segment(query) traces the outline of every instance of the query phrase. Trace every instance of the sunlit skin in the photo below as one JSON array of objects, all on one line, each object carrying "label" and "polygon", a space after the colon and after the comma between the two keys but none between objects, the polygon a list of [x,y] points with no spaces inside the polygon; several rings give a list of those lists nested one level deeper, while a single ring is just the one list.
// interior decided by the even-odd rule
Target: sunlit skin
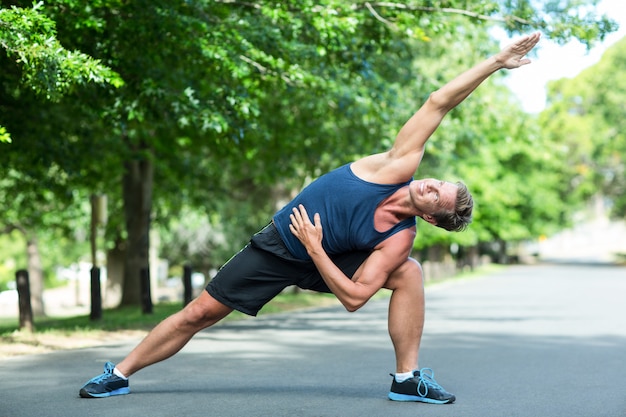
[{"label": "sunlit skin", "polygon": [[432,178],[423,179],[412,181],[409,185],[409,194],[411,201],[417,210],[421,213],[421,217],[430,223],[434,222],[432,215],[443,210],[454,211],[458,187],[456,184]]}]

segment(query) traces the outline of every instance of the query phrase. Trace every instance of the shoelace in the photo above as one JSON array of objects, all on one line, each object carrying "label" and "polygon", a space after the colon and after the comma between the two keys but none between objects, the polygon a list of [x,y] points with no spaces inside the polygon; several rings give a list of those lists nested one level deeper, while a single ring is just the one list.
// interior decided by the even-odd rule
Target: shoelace
[{"label": "shoelace", "polygon": [[443,388],[438,384],[434,378],[434,371],[430,368],[423,368],[419,370],[419,377],[416,378],[419,380],[417,391],[420,396],[426,397],[428,393],[430,387],[435,389],[442,390]]},{"label": "shoelace", "polygon": [[88,382],[91,383],[99,383],[103,380],[110,377],[112,375],[113,375],[114,366],[111,362],[107,362],[104,367],[104,373],[93,378]]}]

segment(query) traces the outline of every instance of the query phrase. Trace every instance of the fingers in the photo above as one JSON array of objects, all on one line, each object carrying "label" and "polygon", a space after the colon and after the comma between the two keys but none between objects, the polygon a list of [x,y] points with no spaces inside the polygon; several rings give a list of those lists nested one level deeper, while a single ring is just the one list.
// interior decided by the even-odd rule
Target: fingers
[{"label": "fingers", "polygon": [[498,58],[504,68],[511,69],[519,67],[531,63],[531,60],[524,56],[535,47],[540,39],[540,33],[536,31],[536,33],[522,37],[501,51]]},{"label": "fingers", "polygon": [[[290,216],[291,225],[296,229],[312,223],[305,207],[301,204],[297,207],[292,208],[292,213]],[[315,213],[314,218],[314,226],[321,228],[321,221],[319,213]]]},{"label": "fingers", "polygon": [[[310,219],[307,212],[305,208],[301,203],[298,207],[299,211],[299,215],[301,215],[302,219],[310,222]],[[296,210],[294,207],[294,211]]]},{"label": "fingers", "polygon": [[519,50],[520,54],[524,55],[528,52],[534,48],[540,39],[541,33],[537,32],[530,35],[525,36],[518,41],[516,46]]},{"label": "fingers", "polygon": [[[292,208],[292,212],[290,215],[290,220],[289,229],[293,235],[297,236],[301,241],[305,238],[307,234],[315,230],[317,235],[321,236],[322,227],[320,214],[315,212],[314,219],[314,224],[312,224],[309,216],[304,206],[300,204],[296,209],[296,207]],[[309,225],[313,226],[312,230]]]},{"label": "fingers", "polygon": [[297,224],[301,223],[302,219],[302,218],[300,214],[295,207],[292,210],[292,214],[290,214],[290,218],[291,224]]},{"label": "fingers", "polygon": [[297,209],[295,206],[292,210],[292,214],[290,214],[290,219],[292,223],[297,223],[298,225],[302,225],[306,223],[306,222],[310,222],[310,219],[306,210],[303,205],[300,204]]},{"label": "fingers", "polygon": [[321,222],[321,218],[319,214],[320,213],[315,213],[314,218],[314,224],[316,228],[320,228],[322,227]]},{"label": "fingers", "polygon": [[531,63],[531,60],[523,57],[534,48],[537,44],[540,38],[540,33],[537,32],[527,37],[521,46],[522,50],[520,51],[520,55],[519,66],[527,65],[527,64]]},{"label": "fingers", "polygon": [[[298,212],[297,214],[295,207],[292,214],[290,214],[290,221],[289,228],[292,234],[296,236],[299,236],[299,230],[301,226],[301,217]],[[298,218],[296,218],[296,215],[298,215]]]}]

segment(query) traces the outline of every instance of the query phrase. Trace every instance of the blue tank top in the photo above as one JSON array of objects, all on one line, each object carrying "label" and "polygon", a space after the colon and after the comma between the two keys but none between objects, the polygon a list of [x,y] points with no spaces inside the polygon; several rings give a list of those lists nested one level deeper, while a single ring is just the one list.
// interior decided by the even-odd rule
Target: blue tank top
[{"label": "blue tank top", "polygon": [[280,235],[288,249],[295,258],[306,260],[310,258],[304,247],[289,229],[290,217],[293,208],[301,204],[305,207],[312,221],[315,213],[320,214],[323,231],[322,246],[329,255],[362,250],[373,250],[379,243],[398,232],[416,225],[415,216],[405,219],[384,232],[378,232],[374,226],[374,213],[380,203],[399,189],[408,185],[410,181],[399,184],[380,184],[364,181],[355,175],[348,164],[334,170],[316,179],[288,204],[274,215],[273,220]]}]

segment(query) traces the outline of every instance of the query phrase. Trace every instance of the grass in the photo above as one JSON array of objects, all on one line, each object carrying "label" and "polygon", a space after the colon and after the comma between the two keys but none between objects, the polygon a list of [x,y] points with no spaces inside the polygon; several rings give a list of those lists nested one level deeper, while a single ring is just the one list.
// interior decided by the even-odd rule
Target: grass
[{"label": "grass", "polygon": [[[85,315],[70,317],[36,317],[34,321],[36,333],[56,333],[60,335],[67,335],[75,333],[85,333],[105,331],[132,330],[149,330],[165,318],[181,309],[181,303],[155,303],[152,314],[142,314],[140,307],[134,306],[103,310],[102,319],[95,321],[90,319],[89,315]],[[328,304],[336,301],[332,294],[322,294],[307,292],[285,292],[278,296],[264,307],[260,314],[266,314]],[[19,326],[16,318],[0,318],[0,341],[5,342],[17,331]],[[225,320],[236,320],[248,317],[244,314],[234,310]]]},{"label": "grass", "polygon": [[[112,332],[127,331],[148,331],[165,318],[180,310],[182,306],[180,302],[154,304],[153,314],[143,314],[138,306],[105,309],[101,320],[93,321],[86,315],[67,317],[36,317],[34,337],[43,336],[57,338],[104,337]],[[304,308],[339,304],[334,295],[304,291],[292,292],[288,291],[280,294],[266,305],[259,314],[262,315],[276,313]],[[41,340],[35,340],[19,330],[18,320],[14,318],[0,318],[0,344],[22,343],[37,344]],[[452,281],[470,279],[496,272],[503,267],[495,265],[487,265],[470,272],[460,274],[442,281]],[[234,310],[224,321],[245,319],[249,316]],[[388,297],[390,292],[385,290],[380,292],[374,297],[381,298]],[[427,286],[441,282],[442,280],[426,281]]]}]

